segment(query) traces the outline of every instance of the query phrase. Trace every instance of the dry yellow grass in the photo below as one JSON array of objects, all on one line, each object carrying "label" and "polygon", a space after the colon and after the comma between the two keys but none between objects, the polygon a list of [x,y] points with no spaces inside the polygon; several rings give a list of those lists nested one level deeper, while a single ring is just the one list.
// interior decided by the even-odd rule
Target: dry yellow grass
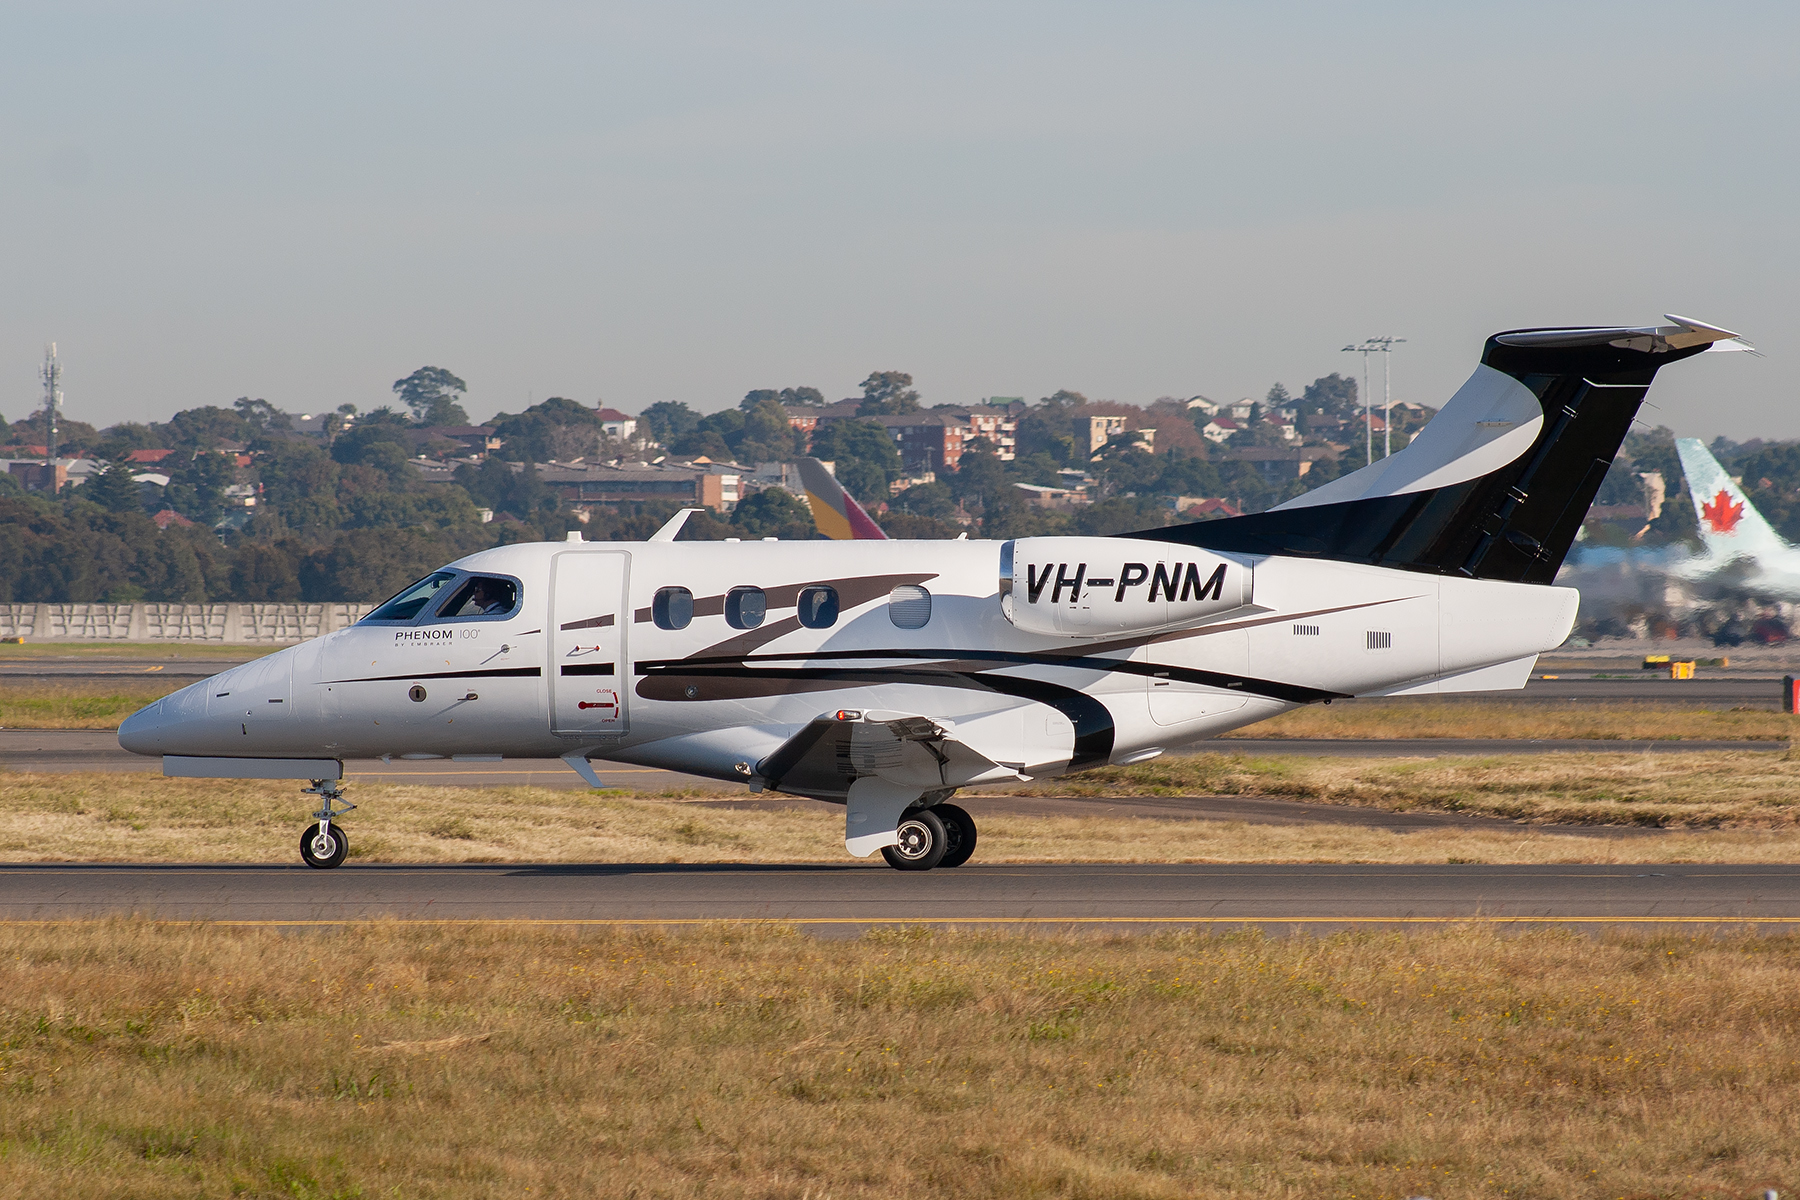
[{"label": "dry yellow grass", "polygon": [[1800,717],[1769,710],[1742,708],[1714,710],[1614,703],[1569,702],[1355,701],[1302,708],[1228,734],[1226,738],[1306,738],[1351,739],[1468,738],[1620,740],[1788,740],[1800,732]]},{"label": "dry yellow grass", "polygon": [[[1701,814],[1728,826],[1633,837],[1574,837],[1508,824],[1485,829],[1426,829],[1403,833],[1330,824],[1271,826],[1225,821],[987,815],[979,795],[964,800],[982,823],[978,862],[1743,862],[1800,860],[1800,826],[1789,809],[1766,806],[1740,821],[1724,816],[1734,802],[1707,798],[1703,788],[1730,789],[1734,777],[1716,771],[1695,779],[1694,814],[1647,802],[1635,817],[1664,813],[1676,824]],[[842,810],[822,805],[781,811],[721,810],[631,795],[544,789],[356,785],[349,794],[361,807],[346,819],[355,862],[844,862]],[[123,774],[0,775],[0,861],[293,862],[296,838],[315,802],[290,784],[223,780],[190,780]],[[1188,792],[1269,795],[1415,808],[1440,792],[1491,787],[1493,804],[1556,807],[1593,819],[1611,811],[1602,805],[1580,806],[1562,792],[1644,774],[1643,756],[1582,755],[1560,765],[1537,758],[1471,760],[1467,766],[1383,760],[1177,760],[1151,775],[1157,764],[1080,776],[1041,790],[1047,794],[1182,794],[1181,783],[1209,785]],[[1776,772],[1791,781],[1794,764],[1771,754],[1734,756],[1732,770]],[[1527,772],[1543,791],[1538,796],[1514,787]],[[1456,784],[1460,771],[1481,781]]]},{"label": "dry yellow grass", "polygon": [[165,681],[150,676],[97,683],[84,680],[61,682],[52,677],[38,680],[0,679],[0,729],[117,729],[123,719],[145,705],[186,685],[191,679]]},{"label": "dry yellow grass", "polygon": [[676,936],[506,927],[355,926],[317,934],[119,922],[0,930],[0,1195],[26,1197],[549,1197],[984,1198],[1746,1196],[1800,1185],[1792,1134],[1800,1121],[1800,947],[1790,938],[1602,938],[1477,930],[1270,940],[1256,934],[1079,939],[893,929],[853,942],[820,942],[781,928],[721,925]]},{"label": "dry yellow grass", "polygon": [[1791,750],[1673,753],[1583,753],[1422,758],[1251,757],[1220,753],[1164,758],[1137,766],[1109,768],[1007,790],[1015,794],[1074,796],[1192,795],[1261,795],[1320,803],[1373,806],[1395,811],[1438,810],[1546,822],[1681,828],[1793,828],[1800,819],[1800,759]]}]

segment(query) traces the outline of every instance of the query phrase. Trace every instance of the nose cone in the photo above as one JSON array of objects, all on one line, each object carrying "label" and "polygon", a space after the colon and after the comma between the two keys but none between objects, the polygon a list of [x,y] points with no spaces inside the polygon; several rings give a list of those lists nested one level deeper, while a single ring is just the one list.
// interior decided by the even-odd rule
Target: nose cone
[{"label": "nose cone", "polygon": [[153,755],[161,753],[158,732],[162,723],[161,712],[163,700],[159,699],[126,718],[117,733],[120,747],[134,754]]},{"label": "nose cone", "polygon": [[121,725],[118,735],[119,745],[130,753],[153,756],[168,753],[184,754],[183,743],[202,730],[205,723],[206,682],[190,686],[154,702],[128,717]]}]

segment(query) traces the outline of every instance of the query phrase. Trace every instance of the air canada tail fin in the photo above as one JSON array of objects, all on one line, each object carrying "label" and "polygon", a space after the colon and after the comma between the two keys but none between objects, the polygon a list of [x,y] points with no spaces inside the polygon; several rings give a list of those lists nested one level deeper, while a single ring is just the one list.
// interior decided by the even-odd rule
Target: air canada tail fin
[{"label": "air canada tail fin", "polygon": [[1765,559],[1791,549],[1751,503],[1742,490],[1698,439],[1682,438],[1675,443],[1697,517],[1700,536],[1712,557],[1723,562],[1736,558]]},{"label": "air canada tail fin", "polygon": [[821,533],[834,540],[886,540],[887,536],[852,497],[845,491],[830,471],[816,458],[807,457],[797,460],[800,476],[816,526]]},{"label": "air canada tail fin", "polygon": [[1489,338],[1477,370],[1410,444],[1392,455],[1268,512],[1123,535],[1241,553],[1312,557],[1480,579],[1551,583],[1659,367],[1713,348],[1748,349],[1732,332],[1674,316],[1670,326],[1531,329],[1502,332]]}]

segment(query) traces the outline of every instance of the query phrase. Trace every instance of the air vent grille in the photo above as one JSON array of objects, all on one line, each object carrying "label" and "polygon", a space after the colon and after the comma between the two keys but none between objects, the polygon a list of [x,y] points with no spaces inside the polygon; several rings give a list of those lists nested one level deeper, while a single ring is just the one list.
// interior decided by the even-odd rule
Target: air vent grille
[{"label": "air vent grille", "polygon": [[1294,636],[1311,636],[1315,637],[1321,635],[1321,627],[1317,625],[1303,624],[1294,624],[1292,627],[1292,632]]},{"label": "air vent grille", "polygon": [[1388,650],[1392,648],[1393,636],[1390,631],[1367,631],[1365,635],[1365,645],[1368,650]]}]

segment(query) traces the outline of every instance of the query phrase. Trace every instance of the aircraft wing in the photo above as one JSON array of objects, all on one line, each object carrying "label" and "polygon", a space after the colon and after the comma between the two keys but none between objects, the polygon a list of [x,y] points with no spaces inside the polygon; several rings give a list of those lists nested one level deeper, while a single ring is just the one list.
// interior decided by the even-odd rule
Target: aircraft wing
[{"label": "aircraft wing", "polygon": [[919,715],[898,712],[842,710],[819,716],[758,764],[754,775],[769,789],[834,801],[843,799],[857,779],[875,777],[895,785],[928,792],[976,783],[1027,779],[1018,765],[999,762],[959,737],[950,723]]}]

